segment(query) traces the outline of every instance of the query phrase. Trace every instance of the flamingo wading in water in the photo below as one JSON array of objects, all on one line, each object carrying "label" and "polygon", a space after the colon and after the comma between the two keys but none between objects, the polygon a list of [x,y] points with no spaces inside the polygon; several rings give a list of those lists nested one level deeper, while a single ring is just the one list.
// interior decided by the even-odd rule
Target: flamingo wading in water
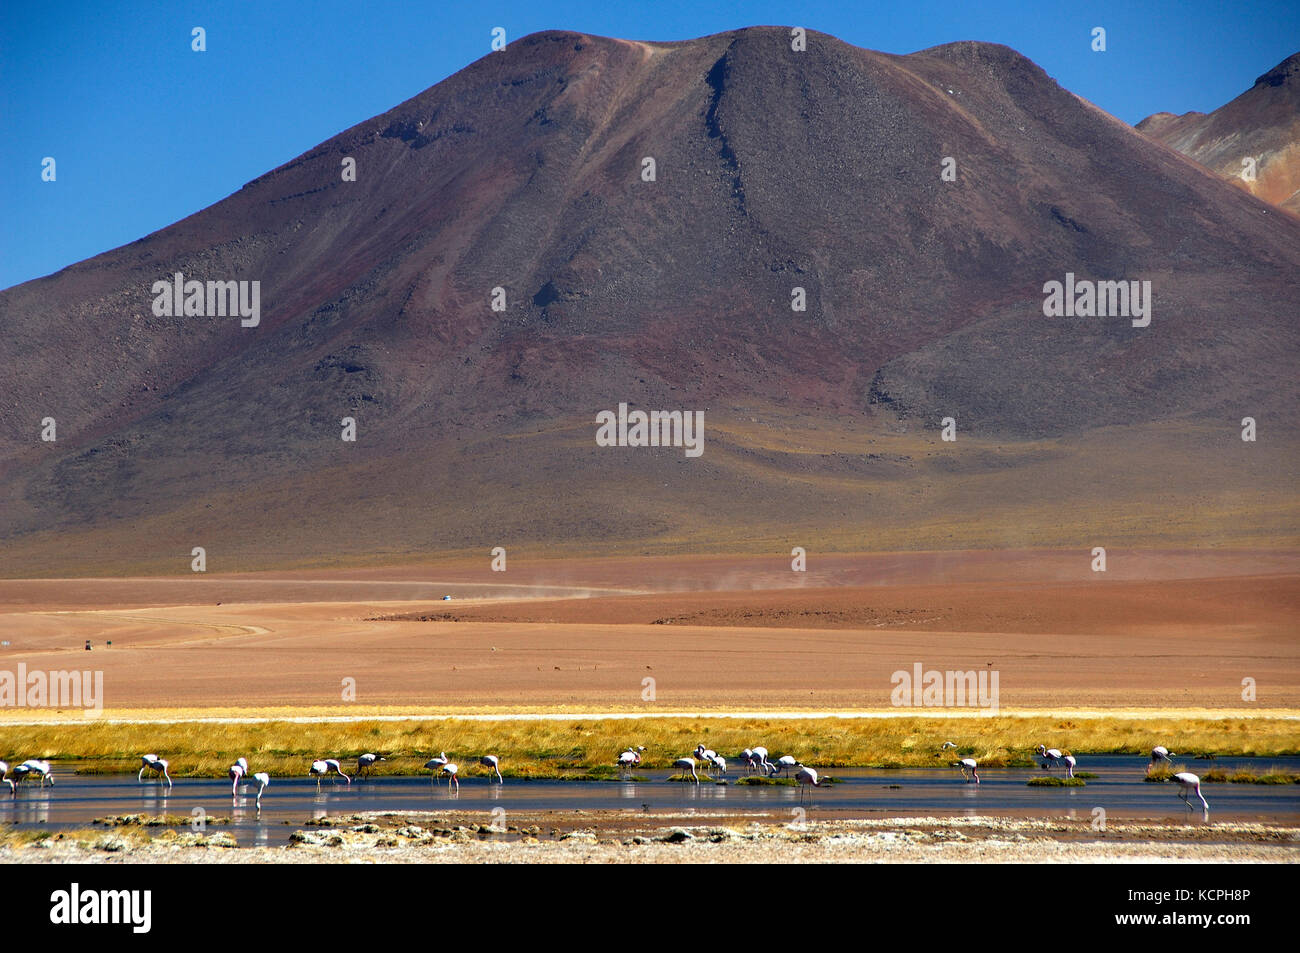
[{"label": "flamingo wading in water", "polygon": [[1172,764],[1172,760],[1176,755],[1163,746],[1155,746],[1151,751],[1151,758],[1147,770],[1148,776],[1159,761]]},{"label": "flamingo wading in water", "polygon": [[334,759],[314,760],[308,773],[316,778],[319,791],[321,777],[330,774],[336,774],[341,777],[350,785],[351,778],[342,771],[338,760]]},{"label": "flamingo wading in water", "polygon": [[10,767],[6,762],[0,761],[0,782],[8,785],[12,796],[16,796],[16,786],[13,780],[8,778]]},{"label": "flamingo wading in water", "polygon": [[450,790],[454,782],[456,793],[459,791],[458,768],[458,764],[449,762],[442,765],[441,771],[448,776],[448,788]]},{"label": "flamingo wading in water", "polygon": [[1049,770],[1062,760],[1062,754],[1060,750],[1053,748],[1049,749],[1040,744],[1036,747],[1035,752],[1042,757],[1045,761],[1043,768]]},{"label": "flamingo wading in water", "polygon": [[634,748],[630,747],[620,753],[615,763],[621,770],[624,774],[640,764],[641,760],[640,752],[646,750],[644,746],[638,746]]},{"label": "flamingo wading in water", "polygon": [[443,766],[447,765],[449,760],[445,752],[441,752],[439,756],[431,759],[425,763],[424,767],[435,772],[431,777],[431,784],[435,783]]},{"label": "flamingo wading in water", "polygon": [[138,782],[142,781],[143,774],[146,770],[161,774],[165,780],[168,788],[172,788],[172,781],[168,772],[169,762],[155,754],[146,754],[141,756],[141,766],[138,776]]},{"label": "flamingo wading in water", "polygon": [[1194,793],[1200,800],[1203,806],[1206,818],[1208,818],[1208,803],[1201,792],[1200,785],[1200,778],[1196,775],[1185,771],[1172,775],[1172,780],[1178,784],[1180,788],[1179,797],[1186,803],[1189,810],[1193,809],[1189,799],[1189,794]]},{"label": "flamingo wading in water", "polygon": [[238,797],[238,785],[241,784],[248,773],[248,764],[245,758],[241,757],[228,769],[228,775],[232,781],[232,797]]},{"label": "flamingo wading in water", "polygon": [[[485,755],[480,758],[480,765],[489,768],[495,775],[498,782],[503,784],[503,778],[499,769],[499,758],[495,755]],[[488,782],[492,782],[491,775]]]},{"label": "flamingo wading in water", "polygon": [[[959,768],[963,777],[969,784],[972,779],[975,784],[980,783],[977,771],[977,761],[972,758],[964,758],[951,765]],[[967,777],[967,771],[970,771],[970,777]]]},{"label": "flamingo wading in water", "polygon": [[674,767],[684,771],[689,770],[693,779],[694,783],[699,784],[699,778],[696,772],[696,763],[694,759],[690,757],[684,757],[674,761]]},{"label": "flamingo wading in water", "polygon": [[384,757],[373,753],[363,753],[358,758],[357,769],[355,775],[359,777],[364,774],[368,777],[375,763],[388,760]]},{"label": "flamingo wading in water", "polygon": [[28,759],[14,768],[15,782],[21,782],[34,778],[38,778],[43,789],[47,779],[52,787],[55,781],[52,776],[50,765],[48,761],[37,759]]},{"label": "flamingo wading in water", "polygon": [[774,767],[768,759],[768,749],[762,746],[758,746],[751,749],[746,749],[748,753],[745,757],[747,761],[751,766],[755,766],[766,776]]},{"label": "flamingo wading in water", "polygon": [[771,773],[773,776],[782,771],[786,771],[799,766],[799,762],[793,756],[785,755],[777,759],[775,763],[768,762],[772,767]]},{"label": "flamingo wading in water", "polygon": [[258,782],[259,786],[256,796],[256,806],[260,812],[262,794],[270,782],[270,777],[268,773],[264,772],[259,772],[251,776]]},{"label": "flamingo wading in water", "polygon": [[795,776],[800,789],[800,799],[802,804],[805,793],[810,793],[812,787],[820,787],[825,781],[825,779],[819,779],[818,773],[815,769],[806,766],[800,765],[800,769]]}]

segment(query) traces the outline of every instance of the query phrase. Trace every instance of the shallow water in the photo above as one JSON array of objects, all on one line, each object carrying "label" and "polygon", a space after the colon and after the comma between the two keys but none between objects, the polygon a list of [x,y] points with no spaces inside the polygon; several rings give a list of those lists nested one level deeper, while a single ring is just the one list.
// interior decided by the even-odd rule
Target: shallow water
[{"label": "shallow water", "polygon": [[[1081,788],[1030,788],[1027,779],[1047,773],[1038,768],[980,769],[981,784],[964,783],[955,769],[837,769],[831,772],[842,783],[803,792],[794,787],[736,785],[742,775],[732,770],[725,785],[706,782],[699,785],[668,782],[669,770],[637,771],[633,781],[526,780],[507,778],[504,784],[489,784],[483,775],[462,777],[459,794],[425,777],[384,777],[347,784],[327,779],[318,789],[312,778],[274,778],[263,797],[260,817],[254,804],[255,783],[232,802],[229,781],[178,779],[170,793],[155,781],[137,782],[135,775],[77,775],[75,762],[55,765],[56,787],[23,787],[14,799],[0,797],[0,823],[31,829],[80,827],[108,814],[191,815],[199,808],[212,818],[230,817],[231,823],[209,826],[209,831],[228,831],[243,846],[281,844],[309,819],[368,812],[453,810],[462,815],[482,812],[480,823],[510,824],[510,812],[613,811],[750,815],[783,822],[797,818],[801,800],[808,820],[904,816],[1019,815],[1091,819],[1097,806],[1115,818],[1187,819],[1203,824],[1201,808],[1189,812],[1179,798],[1177,785],[1145,783],[1146,758],[1127,756],[1081,756],[1078,770],[1098,774]],[[1201,787],[1211,807],[1210,820],[1300,823],[1300,785],[1260,785],[1217,783]],[[1300,771],[1300,758],[1226,758],[1213,761],[1179,762],[1196,774],[1213,768]]]}]

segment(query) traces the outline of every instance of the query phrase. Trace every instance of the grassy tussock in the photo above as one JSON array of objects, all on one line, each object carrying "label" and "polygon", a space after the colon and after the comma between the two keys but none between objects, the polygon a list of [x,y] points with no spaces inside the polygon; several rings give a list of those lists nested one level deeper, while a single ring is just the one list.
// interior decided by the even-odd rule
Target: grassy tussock
[{"label": "grassy tussock", "polygon": [[1272,785],[1281,784],[1293,784],[1300,783],[1300,774],[1296,773],[1280,771],[1270,771],[1262,773],[1250,768],[1234,770],[1230,772],[1225,769],[1215,768],[1199,776],[1203,783],[1227,783]]},{"label": "grassy tussock", "polygon": [[1086,781],[1077,777],[1073,778],[1061,777],[1036,777],[1027,780],[1027,786],[1042,787],[1077,787],[1086,786]]},{"label": "grassy tussock", "polygon": [[838,766],[903,767],[947,767],[954,758],[939,745],[952,740],[960,753],[990,767],[1032,765],[1034,745],[1046,742],[1082,752],[1128,754],[1145,759],[1153,744],[1166,744],[1191,753],[1267,757],[1300,753],[1300,725],[1281,718],[1088,719],[1075,722],[1063,718],[999,716],[958,721],[928,718],[770,720],[669,718],[622,721],[575,718],[570,720],[501,722],[443,721],[223,724],[180,722],[168,724],[88,724],[0,727],[0,758],[12,764],[34,757],[55,761],[88,760],[92,771],[138,771],[140,753],[154,752],[169,760],[173,777],[222,777],[236,757],[247,757],[254,771],[265,770],[276,776],[306,776],[312,758],[337,757],[351,774],[357,754],[371,750],[389,758],[375,767],[374,775],[424,774],[423,763],[442,750],[460,765],[461,777],[485,776],[490,772],[476,763],[479,754],[497,754],[508,777],[560,777],[585,772],[596,778],[617,778],[613,761],[629,745],[644,745],[643,766],[663,770],[702,742],[735,762],[743,748],[764,744],[774,758],[788,753],[821,770]]}]

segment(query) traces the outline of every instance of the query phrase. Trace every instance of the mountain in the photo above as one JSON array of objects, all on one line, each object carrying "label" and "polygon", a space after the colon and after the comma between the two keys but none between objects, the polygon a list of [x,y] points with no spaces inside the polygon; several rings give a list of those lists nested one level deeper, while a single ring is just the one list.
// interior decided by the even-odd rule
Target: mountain
[{"label": "mountain", "polygon": [[[1189,112],[1179,116],[1160,112],[1141,121],[1136,128],[1152,138],[1166,144],[1260,198],[1296,214],[1300,214],[1300,53],[1296,53],[1257,79],[1250,89],[1212,113]],[[1253,180],[1242,162],[1247,158],[1254,159]]]},{"label": "mountain", "polygon": [[[188,572],[192,546],[207,548],[210,571],[475,553],[501,545],[532,553],[814,550],[1119,543],[1270,545],[1295,543],[1297,292],[1300,222],[1226,184],[1061,87],[1029,60],[1006,47],[965,41],[896,57],[812,33],[799,53],[783,28],[754,28],[682,42],[651,44],[548,31],[509,44],[387,113],[348,129],[207,209],[133,243],[0,293],[0,573]],[[704,412],[705,451],[597,446],[596,414],[619,407]],[[1152,283],[1149,326],[1124,317],[1045,317],[1044,286],[1066,278]],[[157,314],[155,283],[184,280],[260,282],[260,320]],[[1258,442],[1240,440],[1242,417],[1259,421]],[[43,418],[57,420],[57,441],[39,440]],[[344,416],[356,419],[357,441],[340,440]],[[941,440],[942,418],[956,420],[957,441]],[[794,287],[805,288],[807,310],[791,310]],[[945,156],[955,160],[955,181],[942,181]]]}]

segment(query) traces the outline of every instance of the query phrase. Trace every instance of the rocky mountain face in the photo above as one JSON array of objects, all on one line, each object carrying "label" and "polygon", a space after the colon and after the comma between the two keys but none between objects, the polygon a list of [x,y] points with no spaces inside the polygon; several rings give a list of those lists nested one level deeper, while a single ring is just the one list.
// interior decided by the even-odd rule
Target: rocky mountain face
[{"label": "rocky mountain face", "polygon": [[[1136,487],[1126,474],[1236,450],[1242,416],[1271,421],[1266,484],[1285,484],[1293,455],[1300,222],[1208,174],[1142,134],[1064,90],[1033,63],[1006,47],[964,42],[894,57],[814,34],[795,52],[786,29],[754,28],[680,43],[641,43],[550,31],[515,41],[385,114],[346,130],[211,207],[129,245],[0,293],[0,573],[186,568],[191,546],[208,544],[228,569],[480,550],[507,541],[553,551],[787,548],[790,531],[841,547],[1063,542],[1051,494],[1080,479],[1076,510],[1139,539],[1179,493],[1236,493],[1183,472]],[[596,414],[619,407],[705,412],[705,452],[596,445]],[[1046,283],[1097,290],[1100,303],[1045,315]],[[257,323],[220,306],[230,285],[258,282]],[[1253,495],[1254,517],[1224,516],[1222,526],[1278,526],[1278,512]],[[1148,288],[1145,326],[1119,299]],[[1292,90],[1293,67],[1255,99]],[[940,441],[943,418],[955,420],[960,439]],[[1117,496],[1147,515],[1115,514]],[[41,440],[46,418],[56,421],[57,440]]]}]

